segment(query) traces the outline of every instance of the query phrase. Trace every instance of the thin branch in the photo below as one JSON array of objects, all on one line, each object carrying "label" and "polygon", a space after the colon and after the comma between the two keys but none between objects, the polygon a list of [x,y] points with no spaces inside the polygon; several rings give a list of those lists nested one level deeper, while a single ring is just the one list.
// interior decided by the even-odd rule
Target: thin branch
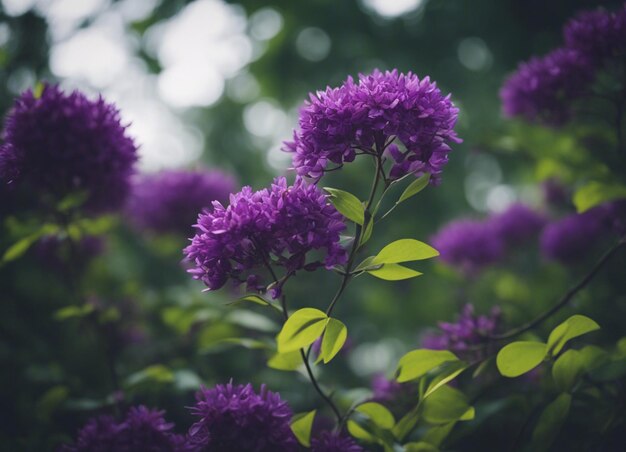
[{"label": "thin branch", "polygon": [[576,294],[590,283],[595,276],[617,251],[626,244],[626,239],[622,238],[621,240],[604,254],[590,271],[575,285],[567,291],[555,305],[531,321],[517,328],[512,329],[505,333],[486,336],[490,339],[495,340],[503,340],[512,338],[532,329],[550,317],[568,304]]}]

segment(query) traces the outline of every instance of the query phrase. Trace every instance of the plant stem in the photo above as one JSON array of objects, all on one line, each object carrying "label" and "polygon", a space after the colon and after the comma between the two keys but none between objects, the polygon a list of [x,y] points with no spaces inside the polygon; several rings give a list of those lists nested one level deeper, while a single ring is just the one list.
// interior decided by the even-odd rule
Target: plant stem
[{"label": "plant stem", "polygon": [[626,244],[626,239],[622,238],[618,243],[611,248],[602,256],[591,270],[575,285],[567,291],[555,305],[531,321],[517,328],[513,329],[501,334],[492,335],[486,336],[490,339],[495,340],[503,340],[512,338],[529,330],[540,324],[568,304],[575,295],[581,290],[588,285],[595,276],[617,251]]}]

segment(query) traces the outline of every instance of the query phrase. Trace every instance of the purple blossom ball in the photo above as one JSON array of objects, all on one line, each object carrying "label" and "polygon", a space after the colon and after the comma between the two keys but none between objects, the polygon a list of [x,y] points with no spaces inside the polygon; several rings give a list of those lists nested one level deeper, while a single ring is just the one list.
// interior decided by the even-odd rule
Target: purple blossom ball
[{"label": "purple blossom ball", "polygon": [[575,50],[590,60],[599,63],[609,58],[623,58],[626,54],[626,6],[615,12],[610,12],[603,9],[582,12],[570,20],[565,26],[563,32],[565,43],[568,48]]},{"label": "purple blossom ball", "polygon": [[504,243],[490,222],[486,222],[467,219],[452,221],[439,231],[431,240],[432,245],[440,252],[441,258],[444,262],[468,274],[474,273],[501,260],[504,256]]},{"label": "purple blossom ball", "polygon": [[311,438],[311,452],[362,452],[365,450],[355,442],[351,437],[340,434],[327,431],[323,431],[318,435]]},{"label": "purple blossom ball", "polygon": [[500,91],[504,114],[509,117],[522,117],[529,121],[539,122],[555,126],[561,125],[569,119],[572,113],[572,103],[588,91],[594,75],[592,66],[587,58],[575,50],[564,48],[559,48],[545,56],[532,58],[527,62],[522,63],[514,73],[508,77]]},{"label": "purple blossom ball", "polygon": [[228,200],[229,194],[235,190],[236,184],[233,177],[220,171],[195,170],[191,171],[181,170],[169,170],[157,174],[141,176],[134,185],[126,209],[132,221],[138,228],[161,233],[169,233],[188,234],[199,213],[205,209],[210,209],[214,200],[223,203]]},{"label": "purple blossom ball", "polygon": [[573,214],[551,223],[546,226],[541,235],[540,241],[542,254],[548,259],[559,261],[565,264],[571,264],[584,259],[592,253],[595,247],[604,237],[606,218],[604,207],[592,209],[582,214]]},{"label": "purple blossom ball", "polygon": [[536,237],[544,226],[546,222],[546,218],[540,213],[521,203],[515,203],[502,212],[493,216],[489,220],[495,231],[506,245],[513,246],[517,246],[522,245]]},{"label": "purple blossom ball", "polygon": [[121,422],[116,422],[114,418],[107,416],[101,416],[90,420],[79,432],[74,445],[63,446],[61,450],[67,452],[135,452],[139,451],[152,452],[178,452],[186,450],[184,436],[172,433],[173,423],[167,423],[163,417],[164,411],[151,410],[143,406],[131,407],[125,419]]},{"label": "purple blossom ball", "polygon": [[293,186],[288,186],[285,178],[280,177],[268,188],[255,192],[249,187],[244,187],[241,192],[230,196],[230,203],[227,208],[218,202],[213,202],[213,211],[200,214],[196,226],[197,231],[190,244],[184,251],[187,257],[195,266],[189,271],[195,278],[203,281],[210,290],[220,289],[230,278],[236,283],[248,282],[255,290],[260,287],[260,276],[249,271],[269,265],[284,267],[288,274],[302,268],[314,268],[319,262],[306,262],[307,253],[314,250],[325,250],[324,262],[327,268],[344,263],[348,253],[339,245],[340,234],[345,228],[342,215],[330,204],[325,194],[313,184],[308,184],[298,176]]},{"label": "purple blossom ball", "polygon": [[360,74],[357,83],[350,76],[341,86],[312,94],[300,111],[299,129],[294,132],[293,141],[285,143],[285,151],[294,153],[293,165],[299,175],[320,178],[332,163],[335,168],[353,160],[357,154],[389,155],[395,163],[388,177],[398,178],[410,173],[418,176],[430,172],[434,183],[438,182],[440,173],[447,162],[451,142],[461,142],[454,130],[459,112],[450,99],[450,95],[444,96],[434,82],[427,77],[420,80],[414,73],[403,74],[396,70],[383,72],[376,70],[368,75]]},{"label": "purple blossom ball", "polygon": [[438,323],[439,331],[428,333],[422,338],[422,346],[427,349],[438,350],[449,350],[466,358],[472,358],[480,359],[483,353],[478,350],[472,350],[473,346],[489,343],[486,336],[496,333],[501,323],[501,311],[499,307],[493,307],[491,311],[488,315],[475,315],[473,304],[466,304],[463,308],[456,322],[452,323],[442,322]]},{"label": "purple blossom ball", "polygon": [[290,428],[291,410],[285,401],[262,385],[259,394],[255,393],[251,385],[234,385],[230,383],[226,385],[217,385],[212,389],[204,388],[196,394],[196,404],[192,409],[192,414],[200,419],[189,430],[188,437],[190,444],[198,450],[267,452],[282,451],[297,451],[297,442]]},{"label": "purple blossom ball", "polygon": [[83,191],[89,194],[83,208],[93,213],[115,210],[122,206],[130,189],[130,180],[137,157],[137,148],[120,121],[119,111],[101,97],[92,101],[78,90],[66,95],[58,86],[46,85],[38,98],[31,90],[25,92],[16,100],[13,108],[6,119],[2,145],[0,149],[0,179],[7,183],[26,187],[39,197],[56,202],[70,194]]}]

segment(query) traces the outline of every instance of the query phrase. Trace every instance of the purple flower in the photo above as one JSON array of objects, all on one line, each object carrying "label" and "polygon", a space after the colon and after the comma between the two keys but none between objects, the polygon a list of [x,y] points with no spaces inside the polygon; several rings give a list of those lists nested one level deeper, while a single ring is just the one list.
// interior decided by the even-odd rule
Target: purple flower
[{"label": "purple flower", "polygon": [[[229,278],[238,283],[248,282],[252,290],[263,287],[257,274],[248,275],[252,269],[271,265],[284,267],[289,274],[303,268],[310,269],[316,267],[320,262],[306,262],[307,253],[314,250],[326,250],[324,262],[327,268],[344,263],[348,253],[339,245],[340,234],[345,228],[343,218],[329,202],[321,190],[298,177],[293,186],[288,186],[285,178],[276,178],[271,187],[255,192],[249,187],[244,187],[241,192],[231,195],[229,207],[224,207],[218,202],[213,202],[213,211],[200,214],[196,227],[197,231],[190,244],[184,251],[188,259],[196,266],[189,271],[195,278],[203,281],[210,290],[220,289]],[[273,294],[277,296],[281,287],[275,287]]]},{"label": "purple flower", "polygon": [[351,437],[340,434],[327,431],[324,431],[311,439],[311,452],[361,452],[365,450],[355,442]]},{"label": "purple flower", "polygon": [[479,350],[469,350],[474,346],[486,343],[488,341],[487,336],[496,332],[500,325],[501,319],[501,311],[499,307],[493,307],[489,315],[481,315],[477,316],[474,312],[474,307],[470,304],[466,304],[463,308],[459,317],[455,323],[439,322],[439,331],[425,334],[422,340],[422,346],[427,349],[438,350],[449,350],[466,358],[472,358]]},{"label": "purple flower", "polygon": [[560,48],[543,57],[534,57],[527,62],[521,63],[516,72],[509,76],[500,91],[504,114],[510,117],[520,116],[530,121],[542,122],[549,125],[561,125],[570,118],[572,110],[572,102],[582,96],[588,89],[593,77],[592,66],[587,58],[575,50]]},{"label": "purple flower", "polygon": [[440,252],[442,261],[466,273],[473,273],[502,259],[504,255],[504,245],[500,237],[496,232],[492,224],[475,220],[464,219],[451,222],[438,232],[431,240],[433,246]]},{"label": "purple flower", "polygon": [[186,450],[184,436],[172,433],[173,424],[166,422],[163,417],[164,411],[151,410],[143,406],[131,407],[125,419],[121,422],[116,422],[114,418],[107,416],[102,416],[91,419],[79,432],[74,445],[64,445],[61,450],[68,452],[134,452],[138,451],[155,452],[178,452]]},{"label": "purple flower", "polygon": [[3,137],[4,142],[0,148],[0,179],[8,183],[27,187],[35,196],[56,202],[70,194],[85,191],[89,197],[83,206],[92,213],[114,210],[122,206],[130,187],[129,181],[137,155],[137,148],[121,123],[118,110],[111,104],[106,103],[101,97],[96,100],[90,100],[77,91],[65,95],[57,86],[46,85],[40,97],[36,97],[29,89],[16,100],[13,108],[6,119]]},{"label": "purple flower", "polygon": [[495,231],[504,243],[510,246],[519,246],[536,237],[546,223],[544,216],[524,204],[518,203],[512,205],[503,212],[493,216],[489,220]]},{"label": "purple flower", "polygon": [[297,443],[290,427],[292,413],[286,402],[282,400],[279,395],[270,391],[263,384],[259,394],[255,393],[251,385],[234,385],[230,383],[226,385],[217,385],[212,389],[203,388],[196,396],[197,403],[192,409],[192,414],[200,418],[189,430],[188,437],[190,444],[200,450],[267,452],[297,450]]},{"label": "purple flower", "polygon": [[590,60],[600,64],[608,58],[623,58],[626,54],[626,6],[615,12],[611,12],[601,9],[582,12],[569,21],[565,26],[563,32],[565,43],[568,48],[575,50]]},{"label": "purple flower", "polygon": [[458,114],[458,110],[448,96],[444,96],[434,82],[427,77],[421,80],[411,72],[404,74],[396,70],[383,72],[376,70],[370,75],[360,74],[357,83],[350,76],[339,88],[329,88],[310,95],[310,100],[305,103],[300,112],[299,129],[295,131],[293,141],[285,144],[285,151],[294,153],[293,164],[299,175],[320,178],[332,163],[336,167],[354,160],[355,156],[361,153],[388,156],[395,162],[388,177],[395,178],[411,173],[419,176],[425,173],[431,173],[433,182],[437,182],[443,167],[447,162],[451,142],[460,142],[454,130]]},{"label": "purple flower", "polygon": [[566,264],[570,264],[586,258],[594,249],[597,244],[604,238],[605,224],[606,217],[604,208],[597,207],[582,214],[573,214],[551,223],[545,227],[540,238],[541,250],[544,256],[551,260],[556,260]]},{"label": "purple flower", "polygon": [[193,171],[177,170],[171,170],[152,175],[145,175],[139,178],[134,185],[126,209],[134,224],[140,228],[161,233],[168,233],[188,234],[199,213],[205,209],[210,209],[214,200],[222,203],[228,200],[229,194],[235,190],[236,185],[233,177],[220,171],[197,170]]}]

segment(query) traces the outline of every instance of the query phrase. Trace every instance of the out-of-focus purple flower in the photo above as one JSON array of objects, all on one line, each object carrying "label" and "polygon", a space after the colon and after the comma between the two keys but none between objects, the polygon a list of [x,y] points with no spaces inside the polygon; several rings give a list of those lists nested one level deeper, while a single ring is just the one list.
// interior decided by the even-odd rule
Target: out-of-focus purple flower
[{"label": "out-of-focus purple flower", "polygon": [[510,246],[516,246],[521,245],[537,236],[546,223],[546,218],[540,213],[521,203],[515,203],[502,212],[493,216],[488,220],[492,225],[495,231],[504,243]]},{"label": "out-of-focus purple flower", "polygon": [[371,400],[383,404],[395,414],[401,416],[415,406],[419,397],[417,387],[410,383],[400,383],[393,379],[389,379],[381,374],[375,374],[371,381],[371,387],[373,395]]},{"label": "out-of-focus purple flower", "polygon": [[338,166],[353,161],[356,155],[361,153],[382,155],[385,151],[395,163],[389,176],[396,179],[412,172],[417,176],[430,172],[434,183],[438,182],[443,166],[447,163],[451,142],[460,142],[454,129],[457,120],[458,110],[448,96],[444,96],[434,82],[427,77],[420,80],[414,73],[403,74],[396,70],[383,72],[376,70],[368,75],[360,74],[357,83],[350,76],[339,88],[329,88],[311,95],[300,111],[299,129],[295,131],[293,141],[285,143],[285,150],[294,153],[293,165],[299,175],[319,178],[329,169],[329,163]]},{"label": "out-of-focus purple flower", "polygon": [[355,442],[351,437],[344,435],[327,431],[323,431],[318,435],[311,438],[311,452],[362,452],[365,450]]},{"label": "out-of-focus purple flower", "polygon": [[563,33],[566,46],[575,50],[590,60],[599,63],[608,58],[623,58],[626,54],[626,6],[615,12],[610,12],[603,9],[582,12],[573,18],[565,25]]},{"label": "out-of-focus purple flower", "polygon": [[56,86],[46,85],[40,97],[36,97],[31,90],[25,92],[16,100],[13,108],[6,119],[2,145],[0,149],[0,179],[6,183],[26,186],[37,197],[50,197],[57,202],[68,195],[84,191],[88,196],[83,207],[92,213],[114,210],[122,206],[130,189],[130,179],[137,156],[137,148],[120,121],[119,111],[101,98],[90,100],[77,90],[67,95]]},{"label": "out-of-focus purple flower", "polygon": [[63,446],[61,450],[68,452],[135,452],[139,451],[154,452],[178,452],[186,450],[184,436],[175,434],[172,431],[174,424],[166,422],[163,417],[164,411],[151,410],[143,406],[131,407],[125,419],[121,422],[117,422],[110,416],[101,416],[90,420],[80,431],[74,444]]},{"label": "out-of-focus purple flower", "polygon": [[297,450],[297,443],[290,427],[292,413],[286,402],[282,400],[279,395],[268,390],[263,384],[259,394],[255,393],[251,385],[234,385],[230,383],[226,385],[217,385],[212,389],[203,388],[196,396],[197,403],[192,409],[192,414],[200,418],[189,430],[188,437],[190,444],[198,450],[268,452]]},{"label": "out-of-focus purple flower", "polygon": [[473,273],[502,259],[504,255],[504,244],[492,225],[488,222],[467,219],[453,221],[442,228],[431,240],[432,245],[440,252],[441,259],[448,264],[466,273]]},{"label": "out-of-focus purple flower", "polygon": [[[200,214],[196,225],[197,231],[190,244],[184,251],[187,257],[196,266],[189,271],[195,278],[203,281],[210,290],[220,289],[230,278],[237,283],[247,282],[257,287],[262,286],[260,277],[255,274],[251,280],[248,273],[255,268],[270,265],[284,267],[288,273],[304,268],[314,268],[319,262],[306,262],[307,253],[314,250],[326,250],[324,262],[327,268],[344,263],[348,253],[339,245],[340,233],[346,228],[343,219],[321,190],[298,177],[293,186],[288,186],[285,178],[276,178],[271,187],[255,192],[249,187],[244,187],[241,192],[230,196],[230,206],[225,208],[218,202],[213,202],[213,211]],[[276,287],[273,295],[280,293],[280,287]]]},{"label": "out-of-focus purple flower", "polygon": [[587,58],[575,50],[560,47],[543,57],[534,57],[527,62],[521,63],[516,72],[509,76],[500,91],[504,115],[511,117],[520,116],[528,120],[557,126],[562,124],[570,118],[572,111],[572,102],[587,92],[594,75],[592,66]]},{"label": "out-of-focus purple flower", "polygon": [[618,237],[622,237],[626,236],[626,200],[617,200],[604,204],[603,207],[605,210],[605,226],[608,228],[609,232],[616,234]]},{"label": "out-of-focus purple flower", "polygon": [[223,172],[215,170],[169,170],[157,174],[141,176],[134,185],[126,209],[134,224],[143,229],[161,233],[168,233],[189,234],[199,213],[205,209],[211,209],[213,200],[222,203],[227,202],[229,194],[235,190],[236,184],[233,177]]},{"label": "out-of-focus purple flower", "polygon": [[549,224],[544,229],[540,237],[541,250],[544,256],[551,260],[556,260],[566,264],[574,263],[583,259],[590,255],[600,241],[604,238],[606,219],[606,213],[604,207],[597,207],[581,214],[572,214]]},{"label": "out-of-focus purple flower", "polygon": [[422,339],[422,346],[427,349],[438,350],[449,350],[465,358],[469,358],[482,356],[485,352],[477,349],[473,351],[473,347],[483,344],[488,344],[488,336],[495,333],[500,326],[501,318],[501,311],[499,307],[493,307],[489,315],[475,315],[473,304],[466,304],[463,308],[459,317],[456,322],[452,323],[442,322],[438,323],[439,331],[426,334]]}]

